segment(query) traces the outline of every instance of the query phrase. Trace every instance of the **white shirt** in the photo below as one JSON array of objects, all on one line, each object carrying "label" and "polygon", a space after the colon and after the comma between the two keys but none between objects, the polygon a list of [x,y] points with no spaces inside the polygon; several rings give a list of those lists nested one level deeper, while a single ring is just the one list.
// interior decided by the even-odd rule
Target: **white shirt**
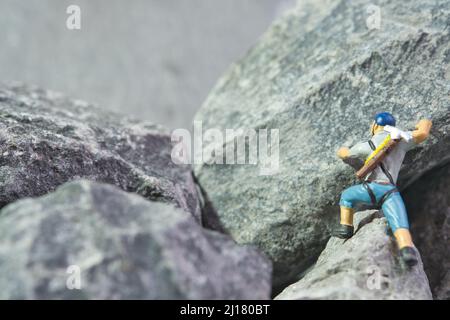
[{"label": "white shirt", "polygon": [[[397,182],[399,173],[406,154],[412,148],[416,145],[411,132],[406,132],[406,135],[402,138],[400,142],[387,156],[382,162],[384,167],[392,177],[394,184]],[[373,150],[368,142],[363,142],[357,144],[351,148],[349,158],[351,159],[356,159],[364,162],[368,156],[372,154]],[[390,183],[389,177],[385,174],[379,165],[372,173],[367,176],[366,181]],[[373,136],[370,140],[374,143],[375,147],[378,147],[385,140],[389,133],[385,131],[381,131]]]}]

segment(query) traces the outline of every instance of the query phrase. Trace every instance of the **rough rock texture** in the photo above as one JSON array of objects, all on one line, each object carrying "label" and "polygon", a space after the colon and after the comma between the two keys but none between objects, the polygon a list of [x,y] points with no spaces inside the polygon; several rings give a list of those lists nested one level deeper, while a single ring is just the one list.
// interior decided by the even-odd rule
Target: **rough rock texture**
[{"label": "rough rock texture", "polygon": [[[401,172],[400,186],[405,187],[429,169],[448,161],[450,118],[448,99],[450,92],[450,40],[448,24],[450,17],[450,2],[429,0],[404,2],[383,0],[376,2],[381,9],[380,29],[367,28],[366,20],[370,15],[371,0],[334,0],[318,1],[300,1],[294,10],[274,24],[255,47],[221,79],[196,116],[196,120],[203,121],[204,130],[211,128],[278,128],[280,132],[280,172],[271,176],[260,176],[257,166],[200,165],[195,168],[195,173],[214,206],[223,225],[238,242],[256,244],[274,260],[275,286],[291,281],[317,258],[329,239],[330,226],[338,220],[337,202],[341,191],[352,183],[353,170],[336,159],[335,152],[339,146],[352,144],[369,138],[369,126],[374,113],[388,110],[397,116],[399,127],[412,128],[421,117],[431,117],[434,122],[431,139],[410,153]],[[205,142],[205,148],[213,146],[213,142]]]},{"label": "rough rock texture", "polygon": [[135,192],[149,199],[172,203],[191,213],[200,221],[200,209],[196,186],[193,180],[190,167],[175,165],[171,159],[171,144],[169,134],[161,127],[124,118],[120,115],[104,112],[85,102],[69,100],[58,94],[51,92],[19,85],[0,85],[0,205],[2,206],[21,198],[31,196],[39,196],[51,191],[63,183],[76,178],[83,178],[113,184],[126,191]]},{"label": "rough rock texture", "polygon": [[386,219],[381,217],[378,211],[357,212],[357,233],[347,241],[336,238],[331,238],[314,267],[298,282],[285,289],[276,299],[284,300],[303,299],[398,299],[406,300],[417,299],[432,299],[431,293],[427,278],[421,262],[413,268],[409,268],[401,262],[396,254],[397,248],[394,240],[386,232],[388,228]]},{"label": "rough rock texture", "polygon": [[405,199],[408,205],[409,214],[412,221],[411,226],[414,240],[416,245],[422,253],[425,270],[427,273],[433,293],[434,299],[443,299],[450,300],[450,193],[449,189],[450,183],[450,167],[449,165],[436,169],[424,176],[409,187],[404,194]]},{"label": "rough rock texture", "polygon": [[[266,299],[270,297],[271,283],[271,265],[269,260],[253,248],[239,246],[227,236],[201,228],[191,216],[171,205],[147,201],[139,196],[124,192],[113,186],[82,181],[65,184],[55,192],[40,198],[20,200],[2,209],[0,216],[0,299],[249,299]],[[75,285],[74,274],[67,274],[68,266],[79,266],[81,273],[81,290],[69,290],[65,284]]]}]

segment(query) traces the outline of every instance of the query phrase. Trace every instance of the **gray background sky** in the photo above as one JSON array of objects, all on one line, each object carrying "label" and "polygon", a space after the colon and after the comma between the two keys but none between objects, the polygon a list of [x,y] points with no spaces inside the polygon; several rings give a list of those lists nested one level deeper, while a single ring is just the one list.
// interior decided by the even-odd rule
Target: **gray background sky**
[{"label": "gray background sky", "polygon": [[[72,97],[97,103],[100,107],[113,110],[174,128],[190,128],[193,116],[218,78],[232,62],[243,56],[276,17],[292,4],[292,0],[77,0],[0,0],[0,81],[15,80],[62,92]],[[66,28],[66,7],[74,3],[81,7],[82,29],[78,31],[71,31]]]}]

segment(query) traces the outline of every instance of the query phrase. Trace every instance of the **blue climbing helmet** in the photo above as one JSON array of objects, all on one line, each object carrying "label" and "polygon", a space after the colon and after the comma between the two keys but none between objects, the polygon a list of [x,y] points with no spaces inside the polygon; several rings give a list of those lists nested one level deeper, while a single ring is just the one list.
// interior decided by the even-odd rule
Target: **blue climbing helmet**
[{"label": "blue climbing helmet", "polygon": [[396,125],[396,121],[392,114],[391,114],[387,112],[381,112],[383,113],[378,113],[375,117],[375,123],[380,126],[385,126],[387,125],[395,127]]}]

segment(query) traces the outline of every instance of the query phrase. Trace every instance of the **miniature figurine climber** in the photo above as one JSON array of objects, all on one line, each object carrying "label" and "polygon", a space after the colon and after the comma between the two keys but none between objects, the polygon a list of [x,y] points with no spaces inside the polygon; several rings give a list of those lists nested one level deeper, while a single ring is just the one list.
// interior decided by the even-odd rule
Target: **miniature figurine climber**
[{"label": "miniature figurine climber", "polygon": [[[345,239],[352,237],[354,230],[353,224],[354,206],[359,203],[373,205],[381,208],[397,241],[401,257],[407,266],[413,266],[417,264],[417,259],[409,228],[407,213],[403,200],[396,186],[399,172],[406,153],[414,146],[426,140],[430,133],[432,122],[426,119],[419,121],[414,132],[405,132],[396,128],[396,119],[390,114],[385,112],[376,115],[375,120],[370,128],[372,137],[368,142],[359,143],[351,148],[343,147],[339,149],[338,156],[346,162],[359,161],[365,161],[365,165],[358,173],[358,178],[365,171],[362,175],[364,182],[346,189],[342,194],[340,202],[341,210],[341,218],[339,226],[332,235]],[[396,140],[393,144],[391,140]]]}]

